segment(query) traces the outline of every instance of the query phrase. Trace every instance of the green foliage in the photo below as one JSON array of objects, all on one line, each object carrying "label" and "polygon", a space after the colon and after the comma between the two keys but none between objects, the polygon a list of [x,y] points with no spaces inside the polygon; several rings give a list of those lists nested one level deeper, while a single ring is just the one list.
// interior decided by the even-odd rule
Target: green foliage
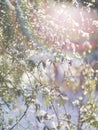
[{"label": "green foliage", "polygon": [[32,33],[28,25],[27,18],[28,17],[24,16],[23,10],[24,6],[23,2],[18,2],[16,7],[16,11],[17,15],[16,13],[17,17],[21,30],[23,34],[28,40],[32,39]]},{"label": "green foliage", "polygon": [[[54,17],[58,17],[59,12],[57,13],[54,8],[56,4],[58,10],[60,9],[59,4],[52,3],[50,7],[47,5],[49,1],[45,1],[35,0],[36,9],[31,5],[33,2],[21,0],[7,0],[3,1],[1,0],[0,3],[0,122],[0,129],[5,130],[13,130],[17,125],[21,129],[30,129],[29,126],[32,126],[34,129],[42,126],[37,125],[43,125],[43,129],[55,129],[60,130],[71,129],[69,130],[81,129],[88,124],[88,126],[98,128],[98,102],[94,94],[95,94],[96,81],[93,76],[94,76],[94,71],[91,65],[84,62],[79,65],[73,62],[74,58],[79,64],[82,60],[82,56],[76,49],[71,39],[78,39],[70,34],[73,32],[75,33],[75,28],[78,28],[76,19],[70,17],[63,22],[69,25],[69,27],[61,25],[57,19],[57,23],[55,23],[55,19]],[[69,113],[71,108],[78,111],[77,118],[73,123],[73,113]],[[53,15],[51,18],[51,10],[48,15],[48,12],[51,6],[53,6]],[[22,121],[28,123],[27,127],[22,126]],[[47,6],[47,12],[43,7],[44,1]],[[71,58],[69,58],[67,53],[72,53],[73,53]],[[82,37],[84,42],[85,38],[79,34],[78,38]],[[83,30],[81,30],[82,33],[87,33]],[[30,115],[33,118],[28,119]],[[73,1],[67,0],[71,3]],[[67,46],[64,46],[66,42]],[[34,121],[30,120],[34,118]],[[57,15],[55,16],[55,11]],[[80,92],[80,95],[77,93]],[[69,51],[71,47],[71,51]],[[66,9],[67,12],[67,6]],[[68,28],[68,30],[65,29]],[[68,48],[68,50],[65,49]]]},{"label": "green foliage", "polygon": [[1,21],[0,22],[1,38],[2,43],[6,46],[4,47],[8,47],[11,42],[13,41],[14,37],[14,33],[13,24],[11,23],[10,16],[10,11],[7,6],[6,3],[0,3],[0,14],[1,12],[0,17]]},{"label": "green foliage", "polygon": [[13,123],[13,119],[11,117],[9,120],[9,125],[12,125]]}]

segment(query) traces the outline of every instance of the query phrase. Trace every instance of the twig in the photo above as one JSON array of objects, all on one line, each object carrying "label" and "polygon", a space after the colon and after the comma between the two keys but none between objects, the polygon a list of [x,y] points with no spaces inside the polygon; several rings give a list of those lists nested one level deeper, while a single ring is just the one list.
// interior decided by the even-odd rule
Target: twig
[{"label": "twig", "polygon": [[51,104],[55,113],[58,123],[59,122],[59,118],[56,110],[52,101],[51,100]]},{"label": "twig", "polygon": [[23,114],[19,119],[9,130],[12,130],[23,118],[26,114],[29,107],[28,105],[27,107]]}]

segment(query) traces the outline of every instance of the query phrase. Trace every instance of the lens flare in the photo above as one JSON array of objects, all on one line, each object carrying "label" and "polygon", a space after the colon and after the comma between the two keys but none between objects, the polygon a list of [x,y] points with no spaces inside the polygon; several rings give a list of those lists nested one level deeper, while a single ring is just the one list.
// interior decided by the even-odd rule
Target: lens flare
[{"label": "lens flare", "polygon": [[[97,11],[88,7],[77,8],[73,6],[68,4],[64,4],[52,2],[51,4],[51,2],[46,4],[42,6],[43,10],[42,9],[37,11],[36,15],[32,14],[32,23],[33,28],[37,31],[35,31],[42,40],[47,46],[51,46],[62,51],[63,52],[68,53],[66,52],[71,52],[74,54],[79,53],[84,59],[86,55],[86,58],[89,60],[87,61],[92,61],[88,59],[90,58],[96,60],[94,61],[98,60],[98,54],[95,49],[96,48],[98,48],[98,16]],[[92,55],[91,57],[87,55]],[[37,21],[37,25],[36,23]]]}]

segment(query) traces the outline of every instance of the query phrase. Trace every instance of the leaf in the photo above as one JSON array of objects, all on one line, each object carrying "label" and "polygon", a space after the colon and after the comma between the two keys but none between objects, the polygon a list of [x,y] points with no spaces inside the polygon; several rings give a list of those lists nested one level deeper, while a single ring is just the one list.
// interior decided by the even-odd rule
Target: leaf
[{"label": "leaf", "polygon": [[11,124],[12,126],[13,120],[13,118],[9,118],[8,122],[10,126]]},{"label": "leaf", "polygon": [[74,53],[75,57],[81,59],[81,57],[79,53],[75,53],[75,55]]},{"label": "leaf", "polygon": [[92,126],[96,128],[98,128],[98,121],[93,121],[95,122],[91,123]]},{"label": "leaf", "polygon": [[96,84],[94,80],[92,80],[90,81],[90,85],[93,89],[96,85]]},{"label": "leaf", "polygon": [[46,98],[46,105],[47,105],[50,103],[48,102],[54,99],[54,95],[50,94],[49,97]]},{"label": "leaf", "polygon": [[66,96],[60,95],[59,104],[60,107],[65,104],[68,99],[68,97]]},{"label": "leaf", "polygon": [[46,105],[48,105],[50,100],[49,97],[45,99],[47,100],[45,101],[46,103]]}]

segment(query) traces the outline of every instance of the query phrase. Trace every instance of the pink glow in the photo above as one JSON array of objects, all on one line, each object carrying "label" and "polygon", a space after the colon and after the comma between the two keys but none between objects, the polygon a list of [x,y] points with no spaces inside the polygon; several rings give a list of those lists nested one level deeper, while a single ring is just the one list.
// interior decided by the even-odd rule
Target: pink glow
[{"label": "pink glow", "polygon": [[[38,27],[35,27],[39,36],[44,40],[45,44],[50,45],[57,48],[65,50],[70,50],[74,52],[76,51],[80,52],[87,51],[95,46],[96,46],[95,42],[98,36],[98,15],[96,12],[96,10],[91,10],[84,7],[85,8],[78,8],[74,7],[71,5],[58,4],[54,3],[51,3],[46,6],[45,4],[43,16],[40,19],[38,15],[37,17],[38,23]],[[89,41],[90,45],[85,43],[88,43]]]}]

